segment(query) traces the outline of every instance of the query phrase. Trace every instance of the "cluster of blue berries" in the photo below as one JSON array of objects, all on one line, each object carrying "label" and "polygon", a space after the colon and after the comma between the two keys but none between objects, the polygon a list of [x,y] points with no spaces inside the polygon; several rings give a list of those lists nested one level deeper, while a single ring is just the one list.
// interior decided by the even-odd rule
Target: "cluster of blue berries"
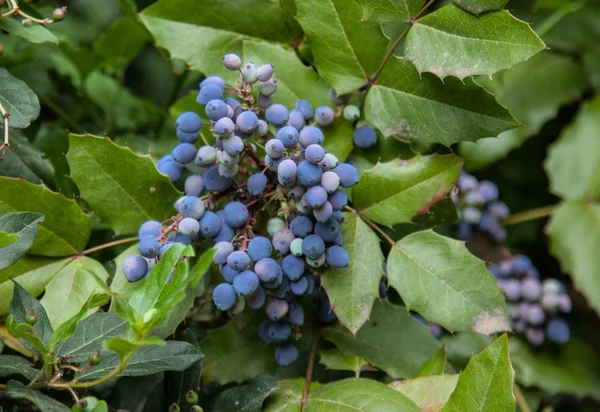
[{"label": "cluster of blue berries", "polygon": [[[169,247],[176,242],[187,244],[211,238],[215,248],[214,263],[218,265],[224,280],[213,289],[213,300],[217,309],[236,315],[247,306],[253,309],[264,308],[268,319],[262,322],[258,334],[266,343],[275,345],[275,359],[281,365],[289,365],[297,359],[298,351],[291,341],[299,336],[298,327],[304,323],[304,310],[297,297],[311,295],[317,318],[326,323],[336,320],[329,301],[320,287],[319,271],[324,267],[341,268],[349,265],[349,257],[342,245],[341,225],[343,218],[342,210],[349,202],[341,188],[349,188],[359,182],[358,170],[350,164],[340,163],[336,156],[323,148],[324,134],[319,126],[329,126],[337,115],[331,107],[321,106],[314,110],[308,101],[300,100],[292,111],[273,101],[278,82],[273,77],[273,65],[264,65],[256,68],[252,62],[242,65],[240,58],[232,53],[223,56],[223,63],[228,69],[241,71],[241,81],[234,87],[227,86],[219,76],[207,77],[200,85],[197,102],[203,106],[210,121],[209,129],[216,137],[215,145],[204,144],[197,149],[194,144],[201,138],[202,119],[194,112],[185,112],[179,116],[176,123],[180,143],[157,163],[158,169],[175,181],[180,181],[185,164],[195,162],[201,171],[188,176],[184,182],[185,195],[174,204],[177,215],[165,222],[147,221],[140,228],[139,255],[126,257],[123,268],[126,278],[132,282],[144,278]],[[281,203],[281,213],[286,218],[274,217],[269,220],[264,236],[254,233],[255,209],[274,197]],[[354,138],[365,147],[375,144],[377,136],[373,129],[364,126]],[[346,107],[343,115],[352,120],[357,120],[360,110]],[[227,197],[223,210],[215,210],[220,199]],[[259,93],[255,102],[251,87],[256,82]],[[264,144],[265,155],[261,158],[254,153]],[[223,97],[227,93],[234,93],[236,97]],[[264,120],[258,117],[264,112]]]},{"label": "cluster of blue berries", "polygon": [[572,303],[561,282],[555,279],[548,279],[540,281],[538,271],[533,265],[530,259],[523,255],[516,255],[497,264],[491,264],[487,267],[495,277],[498,285],[503,292],[507,301],[512,328],[515,333],[522,335],[534,346],[541,346],[546,339],[557,344],[563,344],[570,339],[570,330],[566,320],[559,315],[571,313]]},{"label": "cluster of blue berries", "polygon": [[459,216],[458,233],[458,237],[462,240],[469,240],[477,233],[485,234],[495,241],[499,243],[505,240],[506,236],[506,231],[501,222],[509,216],[510,212],[506,204],[498,200],[499,192],[497,187],[493,182],[486,180],[478,181],[477,178],[463,171],[456,184],[459,190],[458,194],[453,194],[453,199],[458,209]]}]

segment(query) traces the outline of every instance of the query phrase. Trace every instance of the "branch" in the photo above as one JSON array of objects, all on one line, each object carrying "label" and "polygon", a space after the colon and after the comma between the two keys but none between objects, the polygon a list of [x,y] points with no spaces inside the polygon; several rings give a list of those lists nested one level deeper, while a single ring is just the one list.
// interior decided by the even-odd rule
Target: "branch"
[{"label": "branch", "polygon": [[306,372],[304,389],[303,391],[303,395],[301,399],[302,408],[301,411],[304,412],[309,397],[310,389],[316,354],[317,347],[320,334],[320,330],[317,330],[313,338],[313,341],[311,346],[309,358]]},{"label": "branch", "polygon": [[516,382],[513,386],[513,388],[517,402],[522,412],[531,412],[531,410],[524,397],[522,392]]},{"label": "branch", "polygon": [[118,240],[97,246],[83,251],[78,255],[86,255],[98,251],[122,244],[133,242],[138,240],[138,237],[129,237],[131,238],[127,238]]},{"label": "branch", "polygon": [[518,213],[510,216],[502,222],[506,226],[533,220],[545,217],[551,215],[557,205],[548,205]]}]

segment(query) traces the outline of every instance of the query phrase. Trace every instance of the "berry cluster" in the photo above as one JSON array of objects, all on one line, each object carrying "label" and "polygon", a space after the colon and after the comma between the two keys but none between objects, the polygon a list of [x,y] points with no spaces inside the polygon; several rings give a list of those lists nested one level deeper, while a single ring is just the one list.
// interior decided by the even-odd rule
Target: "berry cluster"
[{"label": "berry cluster", "polygon": [[561,282],[555,279],[548,279],[540,281],[538,272],[528,257],[522,255],[516,255],[497,264],[491,264],[487,267],[496,278],[498,285],[505,295],[511,319],[511,325],[514,332],[525,336],[530,343],[535,346],[541,345],[545,339],[558,344],[563,344],[569,340],[570,332],[568,324],[559,314],[566,314],[571,311],[572,303]]},{"label": "berry cluster", "polygon": [[[143,279],[174,242],[189,244],[211,238],[215,248],[214,263],[218,265],[224,280],[213,289],[213,300],[216,307],[233,315],[240,313],[247,306],[255,310],[264,306],[268,319],[260,324],[259,335],[268,344],[276,344],[275,359],[280,365],[289,365],[297,359],[298,351],[290,339],[298,337],[297,327],[304,323],[304,310],[296,297],[313,294],[316,313],[325,323],[335,320],[328,300],[319,289],[318,271],[324,267],[341,268],[349,265],[349,255],[342,246],[341,224],[343,220],[342,208],[348,204],[348,196],[339,188],[348,188],[359,182],[358,172],[354,166],[339,162],[336,156],[323,149],[324,133],[318,126],[329,126],[333,121],[336,113],[330,107],[320,106],[315,110],[306,100],[300,100],[292,111],[272,101],[278,82],[272,78],[273,65],[264,65],[256,68],[252,62],[242,65],[239,56],[228,54],[222,58],[227,69],[241,71],[241,81],[234,87],[227,86],[221,78],[214,76],[206,78],[200,85],[197,102],[205,107],[205,112],[210,120],[210,130],[216,137],[216,145],[204,144],[198,150],[194,145],[201,136],[202,120],[195,112],[185,112],[177,118],[177,133],[180,143],[157,163],[158,169],[175,181],[180,180],[186,164],[194,162],[201,168],[199,173],[189,175],[184,182],[185,195],[175,202],[176,216],[166,222],[148,221],[140,227],[139,255],[126,257],[123,267],[124,275],[132,282]],[[265,236],[253,233],[257,208],[274,199],[280,203],[285,220],[278,217],[270,218]],[[372,128],[364,126],[357,129],[353,139],[363,148],[376,143],[377,135]],[[355,121],[360,114],[358,107],[346,106],[345,117]],[[258,82],[257,108],[251,87]],[[261,158],[254,152],[264,145],[265,156]],[[221,199],[226,199],[224,208],[217,210]],[[226,92],[238,97],[223,98]],[[258,118],[263,113],[266,120]]]},{"label": "berry cluster", "polygon": [[501,222],[509,216],[509,210],[505,203],[498,201],[499,192],[497,187],[493,182],[486,180],[481,181],[464,171],[459,178],[457,184],[459,190],[459,194],[453,195],[453,199],[458,209],[460,221],[458,227],[458,237],[462,240],[470,240],[475,233],[480,233],[485,234],[498,243],[503,241],[506,237],[506,230],[502,227]]}]

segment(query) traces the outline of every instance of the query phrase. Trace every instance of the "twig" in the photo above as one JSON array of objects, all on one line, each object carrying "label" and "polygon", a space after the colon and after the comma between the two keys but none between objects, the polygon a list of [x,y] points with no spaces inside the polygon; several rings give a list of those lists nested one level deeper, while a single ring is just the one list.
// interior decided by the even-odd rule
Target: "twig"
[{"label": "twig", "polygon": [[183,218],[183,216],[178,216],[171,225],[170,225],[158,236],[157,240],[159,243],[167,237],[170,232],[177,228],[179,224]]},{"label": "twig", "polygon": [[83,251],[78,255],[85,255],[90,254],[94,252],[109,248],[118,245],[128,243],[139,240],[138,239],[138,237],[129,237],[131,238],[127,238],[118,240],[97,246]]},{"label": "twig", "polygon": [[3,156],[5,149],[9,147],[9,115],[4,108],[0,102],[0,115],[3,117],[4,121],[4,142],[0,147],[0,151],[2,152],[0,155],[0,162],[3,158]]},{"label": "twig", "polygon": [[304,389],[301,401],[302,407],[302,412],[304,412],[306,405],[308,401],[315,360],[317,347],[320,334],[320,330],[316,330],[312,343],[306,372]]},{"label": "twig", "polygon": [[67,387],[67,390],[70,392],[74,399],[76,403],[79,401],[79,397],[78,397],[76,392],[71,387]]},{"label": "twig", "polygon": [[517,402],[522,412],[531,412],[531,410],[524,397],[522,392],[516,382],[513,386],[513,388]]},{"label": "twig", "polygon": [[504,226],[511,225],[541,218],[551,215],[557,205],[548,205],[518,213],[508,217],[508,218],[503,221]]},{"label": "twig", "polygon": [[390,246],[398,248],[396,242],[376,224],[366,217],[360,214],[360,212],[348,206],[344,206],[344,209],[349,211],[353,213],[359,217],[369,226],[378,233],[380,237],[388,242]]},{"label": "twig", "polygon": [[436,0],[430,0],[421,10],[414,18],[414,20],[418,20],[433,4]]},{"label": "twig", "polygon": [[8,0],[9,6],[12,8],[9,11],[1,16],[3,18],[11,15],[15,13],[38,24],[47,25],[56,22],[52,19],[38,19],[22,11],[16,3],[15,0]]}]

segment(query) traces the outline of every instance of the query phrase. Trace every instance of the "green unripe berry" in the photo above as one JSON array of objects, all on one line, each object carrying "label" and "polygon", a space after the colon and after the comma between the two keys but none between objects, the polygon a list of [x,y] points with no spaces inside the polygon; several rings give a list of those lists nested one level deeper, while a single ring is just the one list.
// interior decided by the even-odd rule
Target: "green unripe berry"
[{"label": "green unripe berry", "polygon": [[190,412],[203,412],[203,408],[197,405],[195,405],[190,408]]},{"label": "green unripe berry", "polygon": [[66,14],[67,8],[65,7],[61,7],[63,8],[58,8],[54,9],[53,14],[52,12],[52,17],[54,21],[60,21],[64,19]]},{"label": "green unripe berry", "polygon": [[244,310],[246,303],[245,299],[243,296],[239,296],[237,299],[235,304],[229,311],[232,315],[236,315],[240,313]]},{"label": "green unripe berry", "polygon": [[198,402],[198,396],[196,392],[192,390],[191,390],[187,392],[185,398],[187,403],[191,405],[196,405]]},{"label": "green unripe berry", "polygon": [[[291,242],[290,247],[290,253],[297,257],[301,257],[303,255],[302,248],[302,243],[303,239],[301,238],[296,238]],[[300,203],[302,202],[297,202]]]},{"label": "green unripe berry", "polygon": [[89,361],[92,366],[98,365],[101,362],[102,358],[102,357],[99,350],[95,349],[97,350],[92,351],[90,355],[89,356]]},{"label": "green unripe berry", "polygon": [[78,411],[84,412],[88,405],[88,403],[86,399],[81,399],[76,402],[77,403],[73,406],[72,410],[76,411],[80,412]]},{"label": "green unripe berry", "polygon": [[360,110],[357,106],[353,105],[348,105],[344,107],[343,114],[344,118],[349,121],[354,121],[359,119],[360,117]]},{"label": "green unripe berry", "polygon": [[171,412],[180,412],[180,408],[178,404],[176,403],[174,403],[170,405],[168,411]]},{"label": "green unripe berry", "polygon": [[33,326],[36,322],[38,318],[38,316],[34,309],[32,308],[28,309],[27,309],[25,317],[25,322],[28,324]]}]

